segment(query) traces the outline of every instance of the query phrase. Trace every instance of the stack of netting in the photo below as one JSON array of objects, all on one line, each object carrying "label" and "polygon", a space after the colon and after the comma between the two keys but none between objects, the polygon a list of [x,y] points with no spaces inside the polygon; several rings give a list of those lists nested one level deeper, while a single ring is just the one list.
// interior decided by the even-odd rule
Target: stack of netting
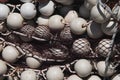
[{"label": "stack of netting", "polygon": [[120,33],[119,29],[120,23],[120,0],[0,0],[0,80],[120,80]]}]

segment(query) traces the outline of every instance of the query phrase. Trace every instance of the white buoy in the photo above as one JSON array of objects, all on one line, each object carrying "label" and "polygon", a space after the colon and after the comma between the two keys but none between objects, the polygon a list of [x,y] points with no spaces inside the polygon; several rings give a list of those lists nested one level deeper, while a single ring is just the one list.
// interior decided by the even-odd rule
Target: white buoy
[{"label": "white buoy", "polygon": [[[98,23],[103,23],[109,20],[111,16],[111,14],[99,4],[96,5],[91,9],[90,16],[92,20]],[[107,5],[107,7],[108,7],[108,6]]]},{"label": "white buoy", "polygon": [[87,33],[90,38],[97,39],[102,37],[103,33],[101,29],[101,24],[97,23],[93,21],[93,22],[88,25],[87,28]]},{"label": "white buoy", "polygon": [[118,24],[118,23],[112,20],[108,21],[102,24],[101,28],[103,32],[107,35],[111,35],[112,36],[115,30],[115,26],[119,25]]}]

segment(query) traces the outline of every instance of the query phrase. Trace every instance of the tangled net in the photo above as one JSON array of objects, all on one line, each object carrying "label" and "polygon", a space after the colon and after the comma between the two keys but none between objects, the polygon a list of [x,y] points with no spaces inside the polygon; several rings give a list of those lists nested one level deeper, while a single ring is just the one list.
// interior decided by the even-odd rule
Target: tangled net
[{"label": "tangled net", "polygon": [[[58,80],[88,80],[116,80],[116,77],[120,78],[119,75],[120,59],[120,42],[119,38],[120,32],[119,33],[120,19],[120,0],[93,0],[97,2],[93,2],[92,4],[92,0],[66,0],[66,2],[62,1],[54,0],[24,0],[0,0],[0,9],[4,8],[3,5],[8,7],[10,11],[8,12],[7,16],[3,20],[4,14],[3,16],[1,10],[0,11],[0,50],[0,80]],[[28,1],[28,10],[32,11],[31,14],[23,11],[26,8],[25,6],[22,13],[22,6],[26,4],[25,1]],[[12,20],[16,14],[18,21],[12,21]],[[101,25],[103,28],[103,30],[100,30]],[[10,19],[11,14],[14,14]],[[112,23],[116,24],[113,27]],[[110,23],[107,26],[106,23]],[[47,10],[45,9],[47,5]],[[97,11],[95,12],[95,8]],[[92,14],[92,10],[94,11]]]}]

